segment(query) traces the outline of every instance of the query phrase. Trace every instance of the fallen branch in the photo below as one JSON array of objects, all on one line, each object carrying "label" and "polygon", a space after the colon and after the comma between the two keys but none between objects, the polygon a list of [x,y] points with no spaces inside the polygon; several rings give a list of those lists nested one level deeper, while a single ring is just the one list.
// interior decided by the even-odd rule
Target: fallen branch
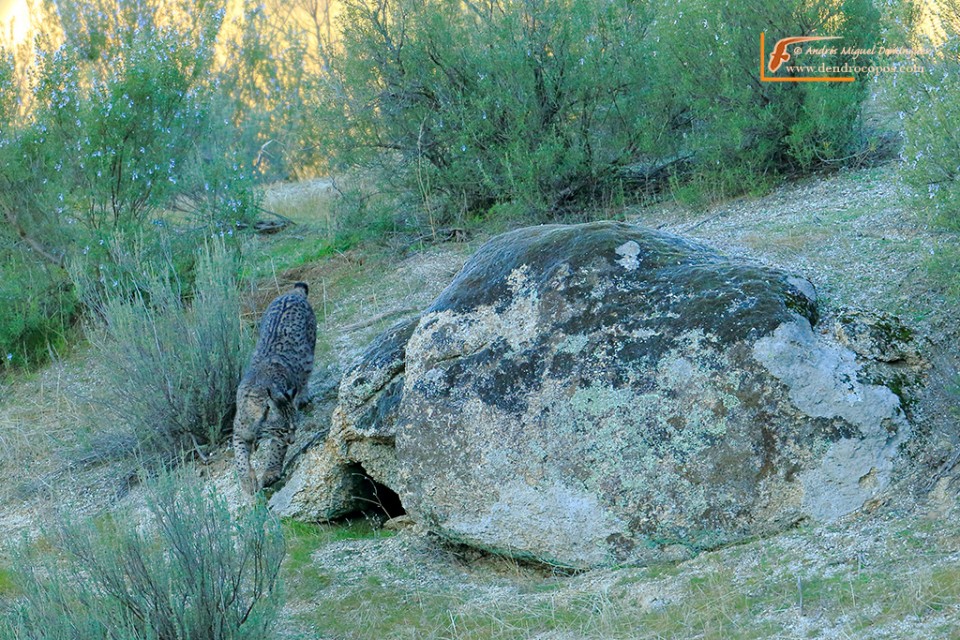
[{"label": "fallen branch", "polygon": [[44,248],[40,243],[30,236],[26,231],[19,223],[15,215],[10,211],[6,211],[5,216],[6,220],[15,231],[21,240],[28,246],[45,260],[62,269],[65,267],[65,255],[62,254],[58,255],[51,252]]}]

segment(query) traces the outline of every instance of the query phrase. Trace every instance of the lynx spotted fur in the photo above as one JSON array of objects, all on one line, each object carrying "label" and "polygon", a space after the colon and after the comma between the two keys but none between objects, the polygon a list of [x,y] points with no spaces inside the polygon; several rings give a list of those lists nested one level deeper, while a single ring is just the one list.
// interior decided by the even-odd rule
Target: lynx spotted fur
[{"label": "lynx spotted fur", "polygon": [[[233,444],[240,485],[246,493],[253,494],[279,480],[288,446],[293,443],[295,435],[295,413],[306,387],[313,365],[316,336],[316,321],[314,312],[307,299],[308,286],[298,281],[291,291],[274,299],[262,317],[257,345],[238,388],[236,400],[237,408],[233,431]],[[266,461],[262,479],[258,480],[251,464],[251,455],[256,451],[258,440],[265,440]]]}]

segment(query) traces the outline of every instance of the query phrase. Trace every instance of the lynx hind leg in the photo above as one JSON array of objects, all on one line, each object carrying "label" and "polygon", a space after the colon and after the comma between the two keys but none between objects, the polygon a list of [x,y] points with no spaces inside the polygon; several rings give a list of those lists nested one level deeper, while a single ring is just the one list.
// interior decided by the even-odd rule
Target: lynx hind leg
[{"label": "lynx hind leg", "polygon": [[297,410],[302,410],[312,404],[312,397],[310,393],[309,382],[313,364],[311,359],[304,367],[300,373],[297,391],[294,399],[294,403]]},{"label": "lynx hind leg", "polygon": [[233,445],[235,456],[235,461],[237,473],[241,488],[243,492],[249,495],[255,494],[259,489],[256,474],[251,464],[251,458],[254,447],[254,440],[245,438],[240,434],[235,433],[233,439]]},{"label": "lynx hind leg", "polygon": [[261,487],[269,487],[278,481],[282,474],[284,460],[289,445],[288,439],[283,436],[278,434],[270,437],[263,447],[265,462],[265,466]]}]

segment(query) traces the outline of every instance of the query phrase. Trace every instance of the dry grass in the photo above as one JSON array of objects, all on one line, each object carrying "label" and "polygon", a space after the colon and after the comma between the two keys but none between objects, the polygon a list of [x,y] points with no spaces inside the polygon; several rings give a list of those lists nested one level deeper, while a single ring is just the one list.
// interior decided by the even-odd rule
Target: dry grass
[{"label": "dry grass", "polygon": [[266,188],[263,206],[265,210],[283,217],[292,222],[291,226],[276,234],[258,235],[251,238],[244,248],[248,276],[257,281],[274,281],[279,283],[286,271],[318,260],[336,253],[334,244],[339,226],[334,213],[335,192],[329,179],[317,179],[298,183],[279,183]]},{"label": "dry grass", "polygon": [[317,178],[294,183],[276,183],[265,188],[263,206],[265,210],[288,218],[299,224],[307,224],[319,226],[328,226],[332,231],[335,227],[331,203],[337,194],[332,180],[328,178]]},{"label": "dry grass", "polygon": [[[653,638],[938,638],[960,622],[960,572],[957,568],[960,515],[956,510],[934,521],[903,515],[849,522],[831,527],[804,528],[784,535],[702,555],[683,564],[586,572],[578,575],[554,575],[545,569],[442,545],[434,539],[408,534],[384,538],[371,529],[369,535],[335,541],[325,532],[325,542],[309,546],[310,564],[300,558],[297,569],[286,574],[295,606],[290,611],[289,629],[308,629],[319,637],[348,639],[397,638],[477,640],[538,638],[607,640]],[[291,556],[298,556],[299,540],[314,540],[302,534],[292,542]]]},{"label": "dry grass", "polygon": [[64,453],[75,447],[90,434],[84,426],[84,416],[89,414],[82,399],[84,390],[96,384],[97,374],[90,369],[86,351],[82,349],[67,361],[55,362],[38,372],[19,379],[4,381],[0,390],[0,474],[5,481],[0,484],[0,504],[5,503],[22,492],[25,485],[58,482],[54,477],[63,467],[65,459]]},{"label": "dry grass", "polygon": [[932,255],[950,256],[949,248],[960,245],[960,236],[927,229],[898,196],[895,167],[887,165],[872,169],[810,178],[784,186],[765,196],[741,198],[700,210],[676,205],[649,207],[635,212],[627,219],[697,239],[725,253],[740,255],[803,274],[815,284],[821,297],[834,305],[843,304],[892,312],[918,324],[926,333],[941,334],[947,321],[952,328],[960,305],[960,296],[943,299],[944,287],[926,266]]}]

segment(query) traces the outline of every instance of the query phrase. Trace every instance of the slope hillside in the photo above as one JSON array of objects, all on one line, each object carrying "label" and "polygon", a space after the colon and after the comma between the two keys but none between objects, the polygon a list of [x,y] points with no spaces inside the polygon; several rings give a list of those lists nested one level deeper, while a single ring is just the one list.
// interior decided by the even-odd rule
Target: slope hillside
[{"label": "slope hillside", "polygon": [[[960,251],[956,234],[924,230],[897,198],[891,167],[881,167],[805,179],[758,198],[743,198],[700,209],[669,203],[626,209],[617,217],[690,237],[725,252],[801,273],[816,285],[825,316],[819,326],[828,331],[843,310],[852,308],[893,313],[921,336],[927,368],[924,382],[904,391],[917,436],[902,454],[908,469],[886,499],[865,512],[828,526],[801,525],[788,533],[715,551],[676,564],[567,573],[445,544],[412,526],[381,528],[382,517],[370,515],[332,524],[285,523],[288,551],[284,567],[287,601],[281,620],[284,638],[532,638],[559,640],[587,638],[743,638],[952,637],[960,627],[960,465],[957,326],[960,296],[955,280]],[[289,280],[308,281],[319,324],[312,421],[322,425],[331,408],[339,375],[381,330],[420,311],[441,291],[485,237],[396,248],[361,247],[317,257],[312,252],[329,223],[326,217],[332,195],[323,184],[277,186],[267,205],[299,223],[275,236],[257,240],[255,272],[263,286],[249,296],[251,320]],[[78,460],[77,445],[98,435],[78,427],[98,375],[83,349],[35,374],[5,383],[0,398],[0,503],[0,570],[10,561],[7,551],[20,534],[36,535],[48,515],[66,509],[95,514],[144,499],[130,479],[131,462]],[[219,451],[196,470],[238,503],[229,451]],[[323,432],[300,433],[300,446]],[[0,600],[6,596],[0,572]]]}]

